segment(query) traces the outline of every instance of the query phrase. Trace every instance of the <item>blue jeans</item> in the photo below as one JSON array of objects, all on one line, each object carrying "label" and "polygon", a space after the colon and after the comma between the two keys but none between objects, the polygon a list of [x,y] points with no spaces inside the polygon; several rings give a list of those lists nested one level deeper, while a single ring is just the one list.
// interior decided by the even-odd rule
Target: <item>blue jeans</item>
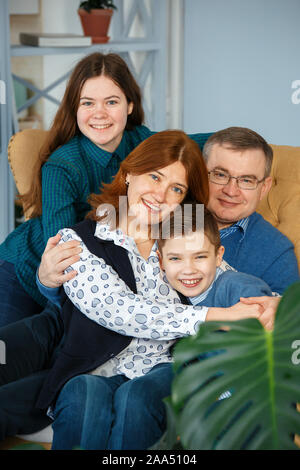
[{"label": "blue jeans", "polygon": [[162,399],[170,395],[173,375],[172,364],[166,363],[155,366],[148,374],[130,380],[123,375],[117,375],[110,378],[85,374],[74,377],[65,384],[58,397],[54,410],[54,420],[53,427],[54,435],[52,449],[56,450],[60,449],[67,450],[78,446],[86,450],[141,450],[146,450],[161,438],[166,426],[166,417],[165,406]]},{"label": "blue jeans", "polygon": [[52,422],[44,411],[38,410],[35,405],[41,389],[47,375],[55,360],[63,341],[64,328],[59,309],[49,302],[43,312],[15,323],[0,328],[0,339],[5,346],[5,363],[0,363],[0,442],[8,436],[14,436],[18,434],[29,434],[40,430]]},{"label": "blue jeans", "polygon": [[24,289],[20,283],[16,275],[14,265],[4,260],[0,259],[0,327],[13,323],[27,317],[40,313],[43,309]]}]

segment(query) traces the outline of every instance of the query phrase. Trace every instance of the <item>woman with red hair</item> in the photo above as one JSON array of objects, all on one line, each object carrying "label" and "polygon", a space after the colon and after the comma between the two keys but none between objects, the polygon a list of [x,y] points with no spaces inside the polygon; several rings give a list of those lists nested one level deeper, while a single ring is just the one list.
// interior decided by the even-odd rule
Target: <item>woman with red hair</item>
[{"label": "woman with red hair", "polygon": [[[43,385],[37,404],[39,408],[46,410],[50,405],[50,416],[54,419],[53,426],[54,435],[52,449],[71,449],[77,445],[85,449],[147,449],[158,440],[165,428],[165,411],[163,399],[169,395],[172,375],[170,348],[173,342],[157,336],[158,332],[146,333],[146,307],[138,316],[141,326],[141,333],[131,338],[122,329],[123,315],[127,313],[126,299],[122,292],[116,301],[107,284],[107,278],[117,286],[119,282],[117,275],[135,292],[141,294],[151,288],[152,294],[149,298],[148,310],[158,308],[150,302],[152,298],[159,303],[167,300],[166,315],[175,314],[180,300],[176,292],[170,289],[160,273],[154,229],[183,201],[192,199],[203,205],[208,202],[208,182],[207,171],[198,145],[183,132],[172,130],[157,133],[140,144],[121,164],[120,169],[111,184],[104,185],[102,193],[89,198],[92,209],[86,220],[70,229],[62,229],[61,247],[71,239],[80,243],[83,250],[81,261],[72,267],[73,271],[78,266],[78,275],[67,282],[81,286],[75,298],[61,296],[62,316],[65,326],[65,337],[64,344]],[[93,292],[101,290],[105,297],[105,306],[99,305],[101,320],[97,323],[89,319],[88,308],[78,310],[79,297],[84,302],[85,281],[81,278],[89,268]],[[109,329],[110,307],[112,302],[118,303],[117,331]],[[197,307],[181,304],[180,308],[189,312],[196,322],[201,322],[203,312]],[[44,271],[43,259],[39,271],[40,282],[49,287]],[[173,340],[178,336],[177,327],[173,327]]]}]

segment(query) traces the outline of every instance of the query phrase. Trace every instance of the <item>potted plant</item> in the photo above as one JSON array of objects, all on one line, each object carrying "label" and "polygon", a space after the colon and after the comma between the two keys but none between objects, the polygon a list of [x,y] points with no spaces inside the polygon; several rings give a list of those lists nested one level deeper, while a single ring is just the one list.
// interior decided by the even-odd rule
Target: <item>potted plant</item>
[{"label": "potted plant", "polygon": [[81,2],[79,6],[78,12],[81,22],[85,37],[86,36],[92,36],[92,43],[104,43],[108,41],[109,37],[107,34],[109,27],[113,11],[117,9],[112,0],[87,0]]},{"label": "potted plant", "polygon": [[[174,349],[174,363],[175,379],[173,380],[171,396],[166,399],[168,421],[167,430],[163,437],[153,448],[158,449],[181,449],[204,450],[214,449],[233,450],[247,449],[266,450],[276,450],[299,449],[300,443],[300,281],[286,289],[277,309],[274,330],[266,331],[256,319],[250,319],[233,322],[208,322],[203,324],[196,335],[180,340]],[[220,329],[225,326],[228,330]]]}]

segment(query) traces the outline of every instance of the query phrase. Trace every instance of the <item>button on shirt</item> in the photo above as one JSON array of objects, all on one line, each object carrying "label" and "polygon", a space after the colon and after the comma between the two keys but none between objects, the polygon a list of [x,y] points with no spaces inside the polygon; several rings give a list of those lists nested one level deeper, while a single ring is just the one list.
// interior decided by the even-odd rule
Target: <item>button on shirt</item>
[{"label": "button on shirt", "polygon": [[102,239],[111,240],[128,251],[128,255],[136,281],[137,294],[133,293],[112,268],[101,259],[92,254],[72,229],[63,229],[61,243],[73,239],[80,240],[82,249],[81,259],[72,266],[80,273],[76,278],[65,283],[64,288],[67,295],[79,310],[89,318],[103,326],[124,335],[133,336],[133,340],[127,348],[91,373],[96,375],[109,376],[120,374],[125,374],[128,378],[132,378],[143,375],[150,371],[152,367],[161,362],[171,362],[172,358],[169,349],[176,339],[196,333],[200,325],[205,319],[208,308],[201,306],[182,305],[176,291],[171,288],[165,276],[161,273],[155,243],[147,260],[141,256],[133,239],[123,234],[121,230],[110,230],[109,226],[97,223],[95,235]]}]

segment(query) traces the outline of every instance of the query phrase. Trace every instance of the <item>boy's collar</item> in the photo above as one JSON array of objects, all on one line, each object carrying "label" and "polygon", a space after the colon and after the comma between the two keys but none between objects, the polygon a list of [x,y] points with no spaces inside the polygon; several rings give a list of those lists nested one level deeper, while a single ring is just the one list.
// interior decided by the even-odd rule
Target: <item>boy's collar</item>
[{"label": "boy's collar", "polygon": [[203,301],[207,296],[212,288],[216,280],[224,271],[219,267],[217,267],[216,272],[214,279],[209,287],[203,292],[197,296],[193,297],[189,297],[188,299],[192,305],[196,305]]}]

